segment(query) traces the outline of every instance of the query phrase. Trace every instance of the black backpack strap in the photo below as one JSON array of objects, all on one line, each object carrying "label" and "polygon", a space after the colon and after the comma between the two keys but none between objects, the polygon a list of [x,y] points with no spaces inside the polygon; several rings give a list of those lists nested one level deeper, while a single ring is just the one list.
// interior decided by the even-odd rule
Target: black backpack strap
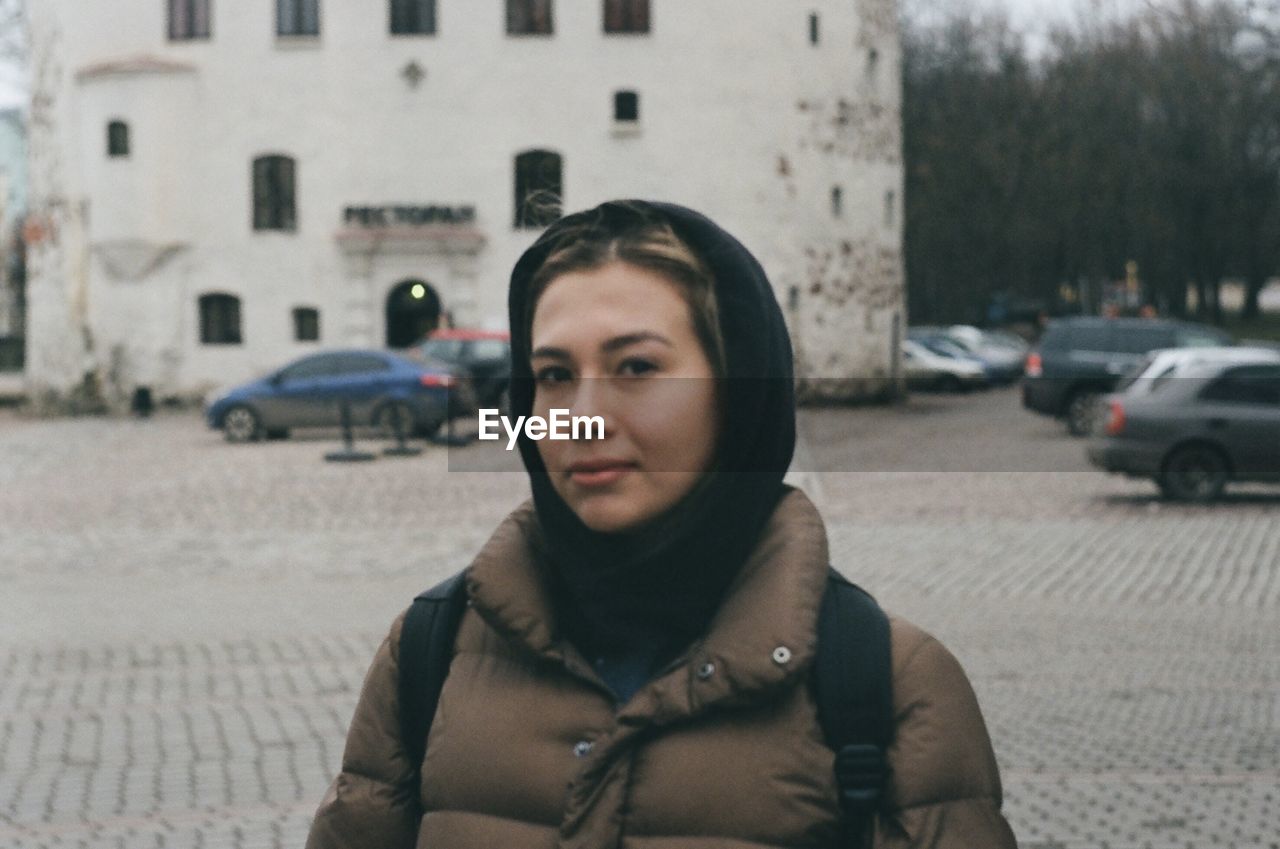
[{"label": "black backpack strap", "polygon": [[400,720],[402,740],[415,771],[420,770],[425,753],[426,741],[453,654],[454,640],[467,603],[465,571],[417,596],[406,614],[402,627],[399,646],[399,693],[401,712]]},{"label": "black backpack strap", "polygon": [[843,817],[842,847],[868,846],[872,817],[880,807],[887,778],[887,751],[893,737],[892,688],[889,619],[873,597],[831,569],[819,616],[817,653],[814,682],[819,719],[828,745],[836,752],[835,771]]}]

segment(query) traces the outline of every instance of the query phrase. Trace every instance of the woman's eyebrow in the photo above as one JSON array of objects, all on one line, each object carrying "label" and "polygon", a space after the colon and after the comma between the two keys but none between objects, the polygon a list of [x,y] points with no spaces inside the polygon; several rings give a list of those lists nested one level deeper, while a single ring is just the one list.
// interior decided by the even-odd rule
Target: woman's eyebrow
[{"label": "woman's eyebrow", "polygon": [[549,358],[563,360],[568,360],[572,358],[567,350],[560,348],[549,346],[541,346],[532,350],[530,354],[530,359],[541,358]]},{"label": "woman's eyebrow", "polygon": [[658,333],[650,331],[641,331],[611,338],[602,345],[602,351],[610,353],[637,343],[647,341],[654,341],[670,347],[675,347],[670,339]]}]

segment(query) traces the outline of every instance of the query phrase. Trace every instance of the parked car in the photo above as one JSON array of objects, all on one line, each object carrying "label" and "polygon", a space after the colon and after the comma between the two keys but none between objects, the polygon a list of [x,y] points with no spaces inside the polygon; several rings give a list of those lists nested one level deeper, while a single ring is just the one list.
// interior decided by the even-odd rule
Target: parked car
[{"label": "parked car", "polygon": [[406,434],[431,436],[447,419],[468,413],[475,406],[466,378],[445,364],[414,362],[394,353],[377,350],[342,350],[314,354],[295,361],[259,379],[224,392],[209,402],[204,413],[209,427],[222,430],[229,442],[246,442],[264,438],[284,438],[294,428],[339,426],[343,402],[348,403],[353,426],[375,425],[390,435],[398,424]]},{"label": "parked car", "polygon": [[1156,377],[1144,391],[1138,383],[1125,392],[1106,397],[1107,420],[1087,449],[1091,462],[1109,472],[1154,479],[1167,498],[1207,502],[1219,496],[1230,481],[1280,481],[1280,359],[1265,357],[1248,360],[1188,360]]},{"label": "parked car", "polygon": [[1125,376],[1120,380],[1115,388],[1115,393],[1146,394],[1166,380],[1193,369],[1218,363],[1224,364],[1280,361],[1280,348],[1245,346],[1231,347],[1163,349],[1150,352]]},{"label": "parked car", "polygon": [[1090,432],[1096,415],[1098,399],[1115,388],[1120,379],[1134,368],[1151,350],[1187,347],[1217,347],[1231,345],[1230,337],[1218,329],[1192,323],[1154,319],[1143,319],[1079,317],[1050,321],[1037,347],[1026,356],[1026,376],[1022,385],[1022,406],[1035,412],[1064,419],[1071,435],[1084,436]]},{"label": "parked car", "polygon": [[909,387],[957,392],[987,385],[987,375],[982,363],[957,353],[946,354],[932,349],[928,345],[907,339],[902,344],[904,377]]},{"label": "parked car", "polygon": [[510,382],[511,366],[510,335],[505,331],[496,331],[450,328],[437,330],[416,347],[416,357],[447,363],[469,374],[478,406],[506,408],[506,393]]},{"label": "parked car", "polygon": [[1010,383],[1022,376],[1027,350],[1024,344],[1016,344],[1004,335],[999,336],[972,326],[964,325],[955,325],[948,327],[914,327],[909,329],[908,338],[921,343],[928,343],[943,340],[960,348],[966,354],[984,365],[989,381],[993,383]]}]

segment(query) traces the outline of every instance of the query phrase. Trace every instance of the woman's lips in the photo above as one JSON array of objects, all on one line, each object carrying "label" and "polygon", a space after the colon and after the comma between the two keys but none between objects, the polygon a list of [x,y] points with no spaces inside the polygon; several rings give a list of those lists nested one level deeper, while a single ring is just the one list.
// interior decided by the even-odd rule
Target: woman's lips
[{"label": "woman's lips", "polygon": [[602,487],[615,483],[635,468],[633,463],[609,461],[607,462],[585,462],[571,465],[568,469],[570,479],[574,484],[584,487]]}]

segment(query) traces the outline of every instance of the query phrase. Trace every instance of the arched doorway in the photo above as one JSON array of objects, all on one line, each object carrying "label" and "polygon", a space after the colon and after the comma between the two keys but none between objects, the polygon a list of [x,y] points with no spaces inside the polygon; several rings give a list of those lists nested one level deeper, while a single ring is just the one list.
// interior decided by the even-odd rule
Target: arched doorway
[{"label": "arched doorway", "polygon": [[421,340],[438,326],[441,313],[441,303],[437,293],[427,282],[417,279],[407,279],[396,285],[387,297],[386,306],[386,343],[388,348],[406,348]]}]

